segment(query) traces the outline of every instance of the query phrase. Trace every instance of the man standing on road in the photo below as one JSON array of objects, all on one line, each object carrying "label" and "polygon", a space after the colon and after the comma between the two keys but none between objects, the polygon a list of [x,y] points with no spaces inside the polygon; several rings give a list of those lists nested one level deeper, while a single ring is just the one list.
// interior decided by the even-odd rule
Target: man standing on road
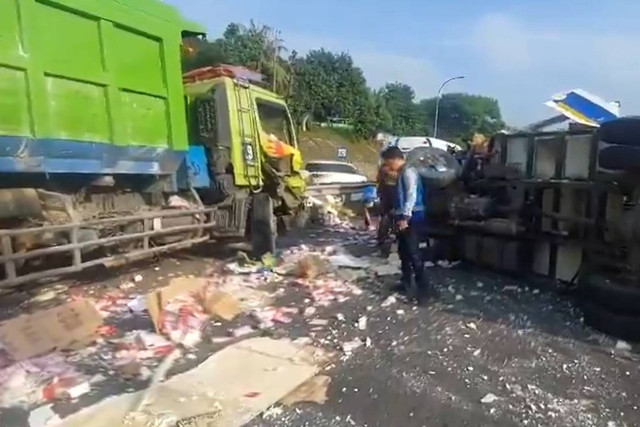
[{"label": "man standing on road", "polygon": [[383,258],[388,258],[392,244],[393,212],[395,208],[397,177],[397,172],[391,171],[385,162],[383,162],[379,169],[376,181],[378,185],[378,190],[381,208],[380,221],[378,228],[377,239],[379,249]]},{"label": "man standing on road", "polygon": [[398,250],[401,262],[401,270],[402,276],[401,285],[407,291],[413,290],[412,282],[415,281],[416,291],[416,297],[419,304],[423,304],[434,295],[426,274],[419,248],[420,231],[424,225],[425,220],[424,187],[416,169],[406,165],[404,155],[398,147],[390,147],[383,154],[383,159],[390,170],[398,173],[395,211],[394,211],[398,233]]}]

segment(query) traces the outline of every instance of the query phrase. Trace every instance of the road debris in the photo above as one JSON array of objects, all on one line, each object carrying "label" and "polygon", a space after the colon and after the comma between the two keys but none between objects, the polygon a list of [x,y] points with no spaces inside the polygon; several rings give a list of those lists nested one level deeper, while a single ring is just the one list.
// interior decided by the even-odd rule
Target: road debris
[{"label": "road debris", "polygon": [[320,375],[312,378],[302,384],[282,399],[280,402],[288,407],[298,403],[313,403],[322,404],[327,401],[327,390],[331,382],[331,378],[328,376]]},{"label": "road debris", "polygon": [[632,346],[628,343],[627,342],[622,340],[618,340],[616,343],[615,349],[617,350],[624,351],[630,351],[632,350]]},{"label": "road debris", "polygon": [[239,327],[231,331],[231,335],[236,338],[245,336],[251,334],[256,331],[250,326],[246,325],[245,326]]},{"label": "road debris", "polygon": [[327,326],[329,323],[330,322],[326,319],[313,319],[308,322],[309,326]]},{"label": "road debris", "polygon": [[314,279],[328,271],[329,266],[326,260],[316,254],[310,254],[298,260],[292,273],[296,277],[303,279]]},{"label": "road debris", "polygon": [[366,330],[367,326],[367,316],[361,316],[358,320],[358,329],[361,330]]},{"label": "road debris", "polygon": [[144,330],[126,332],[124,337],[120,339],[112,340],[116,347],[116,351],[114,355],[116,365],[123,365],[135,361],[139,362],[148,359],[164,357],[173,351],[175,345],[167,340],[163,336]]},{"label": "road debris", "polygon": [[286,324],[291,323],[292,319],[291,315],[298,313],[298,309],[289,307],[265,307],[265,308],[253,311],[252,315],[260,322],[260,329],[268,329],[274,327],[275,324]]},{"label": "road debris", "polygon": [[452,261],[444,260],[440,260],[436,263],[439,267],[447,269],[453,268],[460,264],[460,261]]},{"label": "road debris", "polygon": [[379,305],[384,308],[392,305],[397,303],[397,298],[393,295],[392,295],[388,297]]},{"label": "road debris", "polygon": [[44,427],[51,426],[59,424],[61,420],[57,414],[52,410],[52,404],[48,404],[39,407],[31,411],[28,419],[29,427]]},{"label": "road debris", "polygon": [[279,418],[284,412],[281,406],[273,406],[269,408],[262,414],[262,418],[267,420]]},{"label": "road debris", "polygon": [[483,397],[480,401],[481,403],[485,404],[489,404],[493,403],[499,399],[497,396],[492,393],[489,393]]},{"label": "road debris", "polygon": [[288,340],[275,340],[267,338],[253,338],[229,346],[210,357],[195,369],[175,376],[157,385],[144,401],[144,405],[138,405],[144,392],[126,394],[105,400],[81,411],[63,420],[65,427],[109,427],[121,424],[123,419],[133,420],[139,425],[155,425],[159,419],[179,420],[211,414],[214,406],[216,425],[235,427],[243,425],[272,406],[315,375],[326,361],[326,355],[318,349],[302,348],[293,344]]},{"label": "road debris", "polygon": [[79,392],[73,390],[76,386],[81,385],[85,382],[85,378],[73,367],[66,362],[60,353],[52,353],[45,356],[37,357],[15,363],[0,370],[0,407],[21,407],[26,408],[32,405],[53,400],[62,396],[67,387],[71,388],[71,393],[75,394]]},{"label": "road debris", "polygon": [[349,356],[357,349],[363,345],[363,343],[361,339],[358,338],[351,341],[349,341],[342,343],[341,347],[345,355]]},{"label": "road debris", "polygon": [[399,274],[399,266],[395,265],[387,264],[383,265],[376,265],[372,266],[370,270],[376,275],[379,276],[389,276]]},{"label": "road debris", "polygon": [[335,267],[350,268],[359,269],[363,269],[371,266],[371,263],[367,260],[359,258],[349,255],[345,253],[341,253],[328,257],[328,261]]},{"label": "road debris", "polygon": [[144,313],[147,309],[147,296],[138,296],[127,302],[127,306],[130,311],[135,314],[140,314]]}]

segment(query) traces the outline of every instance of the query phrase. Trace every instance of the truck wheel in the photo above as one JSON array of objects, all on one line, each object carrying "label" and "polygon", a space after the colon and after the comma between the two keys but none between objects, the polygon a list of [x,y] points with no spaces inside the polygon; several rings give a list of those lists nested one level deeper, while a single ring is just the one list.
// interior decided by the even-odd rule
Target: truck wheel
[{"label": "truck wheel", "polygon": [[607,309],[620,314],[635,315],[640,316],[640,289],[631,285],[626,285],[596,274],[589,274],[581,280],[582,291],[584,298]]},{"label": "truck wheel", "polygon": [[618,338],[631,341],[640,341],[640,316],[634,316],[616,313],[586,300],[583,304],[584,321],[586,325],[590,326],[600,331]]},{"label": "truck wheel", "polygon": [[268,253],[274,254],[276,249],[277,226],[273,206],[273,201],[268,194],[263,193],[252,196],[251,218],[250,233],[252,249],[255,257],[259,258]]},{"label": "truck wheel", "polygon": [[599,136],[602,141],[611,144],[616,144],[636,147],[640,147],[640,117],[624,117],[603,123],[599,130]]},{"label": "truck wheel", "polygon": [[598,155],[598,163],[601,168],[612,170],[619,170],[623,171],[628,170],[635,170],[640,169],[640,148],[620,145],[613,145],[601,150]]}]

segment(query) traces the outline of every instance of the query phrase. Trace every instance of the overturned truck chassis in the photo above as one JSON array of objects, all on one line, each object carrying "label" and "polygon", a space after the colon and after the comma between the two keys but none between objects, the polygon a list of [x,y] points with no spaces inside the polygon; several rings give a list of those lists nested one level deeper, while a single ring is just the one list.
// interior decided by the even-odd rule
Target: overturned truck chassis
[{"label": "overturned truck chassis", "polygon": [[497,135],[486,154],[476,156],[473,166],[457,186],[433,193],[433,217],[428,228],[428,236],[447,252],[444,256],[457,256],[484,266],[515,273],[533,273],[572,283],[586,270],[601,272],[635,282],[640,279],[640,185],[639,174],[633,170],[615,171],[602,169],[598,164],[598,154],[604,144],[599,139],[597,132],[577,131],[531,134]]},{"label": "overturned truck chassis", "polygon": [[[93,200],[101,203],[78,203],[78,196],[30,188],[0,189],[0,262],[4,268],[0,275],[0,291],[5,291],[36,280],[77,272],[96,265],[116,266],[166,252],[187,248],[215,237],[235,236],[244,232],[247,212],[246,205],[242,200],[205,208],[195,192],[171,196],[156,203],[148,203],[140,193],[96,195]],[[110,213],[108,206],[114,208]]]}]

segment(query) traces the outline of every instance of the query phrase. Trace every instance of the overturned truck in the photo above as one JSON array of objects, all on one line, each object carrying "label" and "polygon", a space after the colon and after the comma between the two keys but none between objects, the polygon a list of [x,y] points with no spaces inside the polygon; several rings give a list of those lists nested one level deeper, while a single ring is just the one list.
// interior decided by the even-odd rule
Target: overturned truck
[{"label": "overturned truck", "polygon": [[640,181],[640,118],[629,117],[607,122],[600,129],[559,132],[499,134],[492,139],[486,151],[471,155],[454,183],[431,189],[432,207],[427,235],[449,254],[498,270],[520,274],[534,273],[577,286],[582,298],[585,321],[596,328],[626,339],[640,339]]}]

